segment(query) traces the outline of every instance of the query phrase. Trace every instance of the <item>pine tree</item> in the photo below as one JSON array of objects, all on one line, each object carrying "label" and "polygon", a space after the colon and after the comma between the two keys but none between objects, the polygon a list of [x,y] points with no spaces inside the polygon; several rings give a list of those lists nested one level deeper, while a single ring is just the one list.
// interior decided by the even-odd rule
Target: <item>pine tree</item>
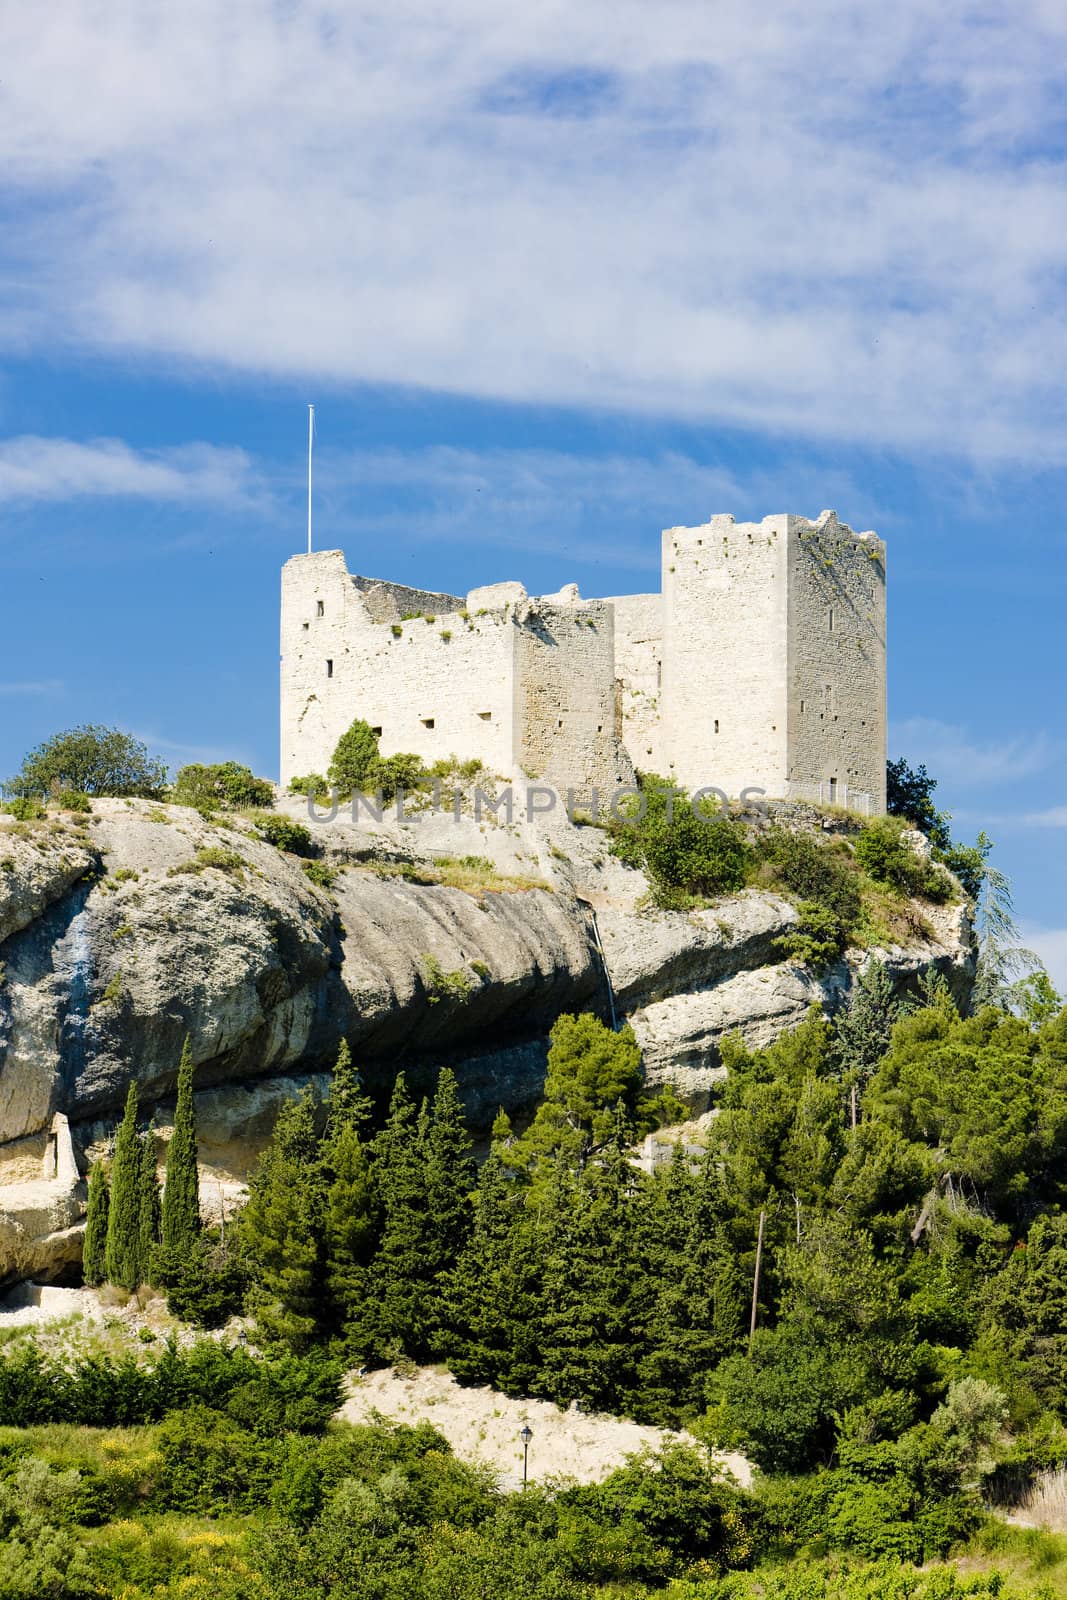
[{"label": "pine tree", "polygon": [[889,1046],[893,1024],[907,1010],[907,1005],[897,994],[884,964],[876,960],[870,963],[859,977],[847,1008],[839,1014],[835,1022],[832,1055],[838,1070],[845,1074],[855,1074],[857,1082],[866,1083]]},{"label": "pine tree", "polygon": [[364,1092],[360,1075],[353,1063],[351,1051],[347,1041],[342,1039],[333,1071],[329,1095],[327,1131],[329,1137],[338,1133],[345,1127],[352,1126],[362,1131],[369,1121],[371,1110],[371,1100]]},{"label": "pine tree", "polygon": [[97,1160],[92,1166],[89,1177],[86,1228],[83,1247],[83,1276],[86,1284],[95,1287],[103,1283],[106,1278],[105,1256],[107,1240],[109,1200],[109,1189],[107,1169],[103,1161]]},{"label": "pine tree", "polygon": [[263,1154],[251,1179],[249,1200],[241,1216],[241,1238],[257,1282],[252,1297],[259,1324],[268,1338],[279,1340],[295,1350],[305,1350],[315,1336],[322,1302],[321,1279],[323,1176],[315,1133],[315,1106],[309,1089],[299,1099],[281,1109],[271,1143]]},{"label": "pine tree", "polygon": [[136,1127],[137,1109],[137,1087],[132,1082],[129,1087],[124,1114],[118,1133],[112,1167],[105,1261],[107,1281],[132,1292],[142,1280],[140,1216],[141,1150]]},{"label": "pine tree", "polygon": [[323,1157],[329,1173],[323,1217],[324,1267],[332,1327],[342,1330],[359,1311],[366,1297],[369,1267],[377,1237],[380,1209],[369,1153],[355,1125],[343,1125],[328,1143]]},{"label": "pine tree", "polygon": [[470,1231],[472,1215],[472,1196],[476,1186],[477,1173],[454,1072],[446,1067],[440,1073],[425,1144],[425,1176],[428,1202],[437,1243],[437,1271],[442,1271],[454,1265]]},{"label": "pine tree", "polygon": [[165,1251],[184,1255],[196,1244],[201,1232],[195,1113],[192,1088],[193,1066],[188,1038],[185,1039],[178,1072],[176,1109],[173,1132],[167,1150],[164,1188],[161,1213],[161,1237]]},{"label": "pine tree", "polygon": [[436,1256],[434,1224],[428,1202],[424,1157],[429,1138],[429,1121],[424,1108],[417,1114],[402,1073],[396,1080],[387,1122],[373,1142],[374,1164],[383,1213],[380,1243],[369,1278],[367,1296],[352,1326],[353,1341],[367,1353],[390,1359],[401,1349],[413,1355],[427,1355],[432,1321],[430,1285]]},{"label": "pine tree", "polygon": [[152,1121],[141,1139],[138,1184],[139,1256],[142,1280],[152,1282],[153,1257],[159,1241],[161,1209],[157,1171],[156,1130]]}]

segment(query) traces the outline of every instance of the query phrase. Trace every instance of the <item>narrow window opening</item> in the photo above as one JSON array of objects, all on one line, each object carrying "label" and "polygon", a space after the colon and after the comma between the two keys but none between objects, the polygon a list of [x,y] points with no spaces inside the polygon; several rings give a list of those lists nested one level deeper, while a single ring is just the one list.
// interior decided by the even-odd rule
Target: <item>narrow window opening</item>
[{"label": "narrow window opening", "polygon": [[834,623],[835,619],[834,614],[834,609],[831,605],[829,609],[828,620],[828,631],[832,634],[834,631]]},{"label": "narrow window opening", "polygon": [[800,705],[800,711],[802,715],[805,712],[806,702],[801,698]]},{"label": "narrow window opening", "polygon": [[371,729],[372,733],[375,737],[380,738],[382,734],[383,730],[381,726],[376,726]]},{"label": "narrow window opening", "polygon": [[305,621],[302,625],[304,631],[309,631],[309,623]]},{"label": "narrow window opening", "polygon": [[657,690],[662,689],[662,661],[657,661]]},{"label": "narrow window opening", "polygon": [[324,601],[320,599],[317,602],[317,616],[320,618],[324,616]]},{"label": "narrow window opening", "polygon": [[563,719],[558,719],[557,725],[561,730],[563,726]]},{"label": "narrow window opening", "polygon": [[491,721],[492,715],[491,711],[479,711],[477,714],[480,719],[484,721]]},{"label": "narrow window opening", "polygon": [[597,732],[600,733],[602,732],[602,725],[597,724]]},{"label": "narrow window opening", "polygon": [[719,734],[719,720],[715,718],[714,723],[714,730],[715,734]]},{"label": "narrow window opening", "polygon": [[423,726],[428,729],[433,729],[435,725],[435,719],[431,717],[432,718],[425,718],[421,719]]},{"label": "narrow window opening", "polygon": [[326,659],[326,675],[328,679],[333,678],[333,668],[334,664],[332,659]]},{"label": "narrow window opening", "polygon": [[837,793],[838,781],[836,777],[832,777],[829,781],[829,796],[830,804],[835,804],[837,799]]}]

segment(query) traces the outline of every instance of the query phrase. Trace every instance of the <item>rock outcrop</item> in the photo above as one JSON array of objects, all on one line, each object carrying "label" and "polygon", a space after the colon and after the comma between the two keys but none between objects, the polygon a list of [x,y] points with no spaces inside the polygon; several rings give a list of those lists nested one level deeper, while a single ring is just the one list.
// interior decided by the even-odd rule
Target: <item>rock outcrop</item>
[{"label": "rock outcrop", "polygon": [[[384,1088],[401,1064],[420,1087],[446,1062],[455,1066],[471,1119],[485,1127],[501,1105],[521,1114],[536,1102],[544,1074],[547,1032],[560,1012],[591,1008],[633,1020],[651,1084],[669,1082],[700,1112],[720,1074],[718,1042],[733,1029],[758,1046],[799,1021],[810,1004],[838,1005],[867,955],[856,954],[821,978],[783,961],[775,942],[796,922],[795,908],[779,896],[750,890],[696,913],[649,910],[644,878],[609,856],[602,831],[552,816],[536,827],[444,815],[356,826],[342,818],[314,829],[317,883],[300,860],[264,841],[244,818],[215,823],[186,808],[112,799],[94,803],[91,818],[16,826],[0,821],[0,1278],[58,1271],[76,1255],[87,1165],[110,1141],[131,1079],[166,1134],[182,1041],[188,1038],[196,1068],[198,1116],[208,1201],[225,1207],[240,1189],[282,1102],[310,1080],[322,1087],[341,1038],[349,1039],[371,1082]],[[924,911],[929,932],[906,947],[880,953],[901,986],[936,964],[963,995],[974,973],[970,929],[961,907]],[[69,1117],[79,1176],[43,1175],[55,1114]]]}]

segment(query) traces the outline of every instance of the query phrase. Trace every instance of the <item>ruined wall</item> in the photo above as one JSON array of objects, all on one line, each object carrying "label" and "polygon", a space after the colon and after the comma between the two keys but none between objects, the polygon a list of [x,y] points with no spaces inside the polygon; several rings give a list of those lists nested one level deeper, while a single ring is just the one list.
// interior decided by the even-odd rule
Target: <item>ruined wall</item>
[{"label": "ruined wall", "polygon": [[517,759],[524,772],[563,789],[597,787],[605,797],[618,786],[633,783],[633,766],[623,746],[615,690],[613,610],[605,601],[584,601],[579,604],[558,604],[532,599],[515,610],[515,663]]},{"label": "ruined wall", "polygon": [[648,772],[662,772],[660,701],[663,638],[662,597],[657,593],[610,597],[605,603],[611,605],[614,613],[615,675],[617,681],[623,741],[636,768]]},{"label": "ruined wall", "polygon": [[[283,569],[281,652],[281,783],[312,771],[325,772],[338,739],[357,716],[377,728],[383,755],[412,750],[429,762],[455,754],[459,759],[479,758],[492,772],[509,773],[514,745],[514,627],[506,609],[462,616],[462,600],[349,577],[341,551],[292,558]],[[432,613],[403,622],[386,619],[416,608]],[[430,608],[442,598],[457,608],[440,614]],[[368,601],[383,619],[373,621]]]},{"label": "ruined wall", "polygon": [[789,517],[789,775],[791,790],[806,797],[821,784],[824,799],[846,804],[849,789],[870,794],[873,811],[884,812],[886,748],[886,613],[885,546],[873,533],[855,534],[831,512],[825,512],[813,523],[799,517]]},{"label": "ruined wall", "polygon": [[661,701],[662,748],[665,771],[689,789],[712,784],[735,796],[748,785],[763,788],[769,795],[785,796],[787,780],[787,516],[771,516],[758,523],[735,523],[733,516],[721,515],[698,527],[667,529],[663,535],[663,655]]}]

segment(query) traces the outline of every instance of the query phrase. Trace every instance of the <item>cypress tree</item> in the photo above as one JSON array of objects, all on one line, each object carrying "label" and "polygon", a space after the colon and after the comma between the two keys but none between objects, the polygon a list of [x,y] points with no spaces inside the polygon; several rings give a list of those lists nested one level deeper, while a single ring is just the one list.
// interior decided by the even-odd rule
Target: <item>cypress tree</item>
[{"label": "cypress tree", "polygon": [[473,1193],[476,1187],[477,1173],[454,1072],[446,1067],[440,1073],[425,1142],[425,1172],[427,1195],[437,1246],[437,1271],[444,1270],[455,1263],[470,1231]]},{"label": "cypress tree", "polygon": [[195,1114],[192,1091],[193,1065],[188,1038],[186,1038],[178,1071],[176,1112],[173,1132],[167,1151],[164,1188],[161,1211],[161,1238],[165,1250],[184,1254],[198,1241],[201,1232]]},{"label": "cypress tree", "polygon": [[86,1228],[83,1247],[83,1275],[85,1283],[94,1287],[103,1283],[106,1278],[105,1256],[108,1225],[109,1191],[107,1170],[103,1161],[97,1160],[92,1166],[89,1177]]},{"label": "cypress tree", "polygon": [[432,1277],[436,1261],[435,1237],[426,1188],[425,1155],[429,1137],[429,1124],[425,1109],[417,1114],[402,1073],[396,1079],[388,1120],[373,1142],[374,1167],[383,1209],[381,1240],[370,1274],[367,1297],[353,1325],[353,1341],[367,1353],[391,1359],[400,1349],[414,1355],[428,1354],[432,1299],[427,1279]]},{"label": "cypress tree", "polygon": [[321,1305],[321,1273],[323,1176],[314,1129],[314,1103],[308,1088],[298,1100],[280,1111],[272,1139],[252,1175],[249,1200],[240,1218],[241,1237],[256,1279],[253,1300],[259,1323],[266,1335],[300,1351],[314,1339]]},{"label": "cypress tree", "polygon": [[370,1119],[371,1101],[363,1091],[361,1076],[353,1063],[351,1051],[347,1041],[342,1039],[333,1071],[329,1096],[327,1133],[332,1136],[345,1127],[350,1126],[362,1129]]},{"label": "cypress tree", "polygon": [[889,1047],[893,1024],[908,1008],[897,995],[883,962],[873,960],[859,978],[849,1004],[836,1020],[832,1053],[836,1065],[845,1073],[854,1073],[861,1083],[865,1083]]},{"label": "cypress tree", "polygon": [[142,1280],[152,1282],[153,1257],[160,1238],[160,1200],[156,1153],[156,1130],[153,1120],[141,1139],[138,1190],[139,1238],[139,1256]]},{"label": "cypress tree", "polygon": [[141,1150],[136,1127],[137,1107],[137,1085],[130,1083],[124,1113],[117,1137],[112,1169],[105,1258],[106,1277],[108,1281],[131,1292],[136,1289],[142,1277],[140,1213]]},{"label": "cypress tree", "polygon": [[323,1223],[325,1279],[330,1303],[331,1320],[335,1329],[342,1330],[359,1310],[366,1295],[369,1267],[376,1240],[380,1208],[369,1155],[356,1126],[344,1125],[329,1143],[324,1158],[330,1175],[325,1197]]}]

